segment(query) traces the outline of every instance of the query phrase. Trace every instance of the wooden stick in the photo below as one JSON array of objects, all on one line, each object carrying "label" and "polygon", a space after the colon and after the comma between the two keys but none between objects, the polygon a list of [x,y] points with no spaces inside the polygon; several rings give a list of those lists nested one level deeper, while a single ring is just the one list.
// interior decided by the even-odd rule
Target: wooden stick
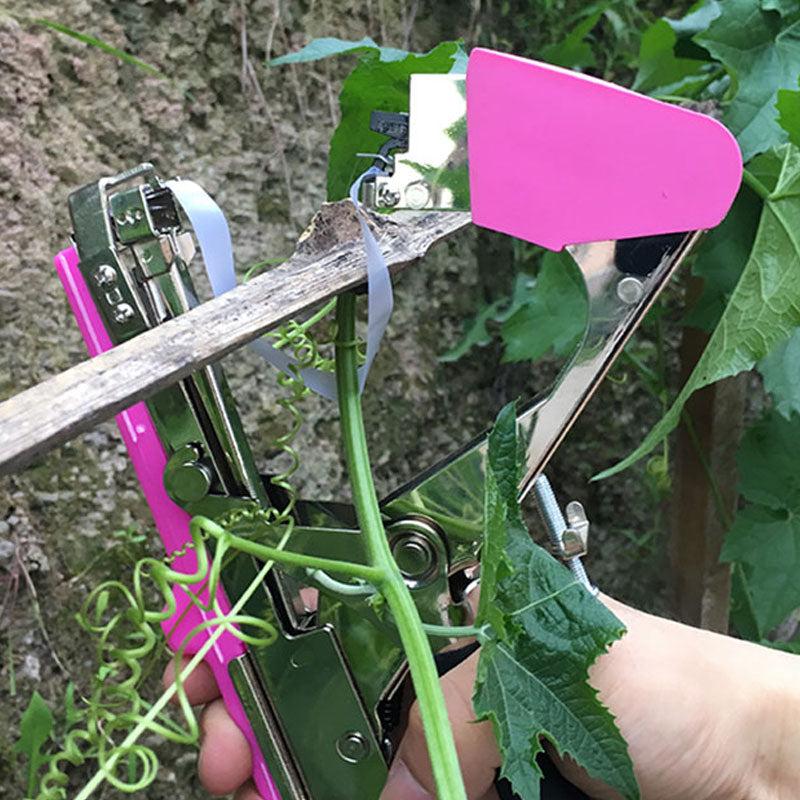
[{"label": "wooden stick", "polygon": [[[323,206],[299,241],[297,249],[288,261],[251,281],[117,347],[30,388],[0,404],[0,476],[5,475],[126,408],[215,361],[301,312],[365,281],[366,271],[360,228],[351,203],[344,201]],[[371,215],[371,221],[387,264],[394,271],[423,256],[432,245],[470,223],[469,213],[427,213],[399,223],[385,216]]]}]

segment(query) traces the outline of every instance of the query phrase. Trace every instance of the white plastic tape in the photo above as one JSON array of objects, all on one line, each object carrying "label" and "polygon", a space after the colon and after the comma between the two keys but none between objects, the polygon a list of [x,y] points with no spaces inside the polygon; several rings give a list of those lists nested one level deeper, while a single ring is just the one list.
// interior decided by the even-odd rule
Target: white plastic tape
[{"label": "white plastic tape", "polygon": [[[236,284],[231,237],[227,221],[221,209],[202,187],[194,181],[174,179],[166,183],[194,227],[213,292],[217,296],[234,288]],[[366,361],[359,369],[359,386],[362,391],[374,357],[378,350],[393,307],[393,297],[390,276],[381,252],[360,208],[358,194],[361,184],[365,178],[382,172],[373,166],[356,180],[350,190],[350,198],[356,208],[364,239],[368,285],[368,317]],[[336,400],[336,380],[334,374],[313,368],[299,368],[299,374],[310,389],[327,398]],[[265,338],[258,338],[248,346],[278,369],[286,373],[292,366],[299,367],[299,361],[271,345]]]}]

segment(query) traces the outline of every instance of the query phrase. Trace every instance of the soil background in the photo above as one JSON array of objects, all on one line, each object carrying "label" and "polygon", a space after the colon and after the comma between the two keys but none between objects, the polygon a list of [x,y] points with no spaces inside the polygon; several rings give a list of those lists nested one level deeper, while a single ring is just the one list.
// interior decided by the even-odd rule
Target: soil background
[{"label": "soil background", "polygon": [[[230,221],[238,266],[286,256],[324,198],[327,145],[338,118],[338,90],[353,60],[347,57],[296,67],[268,68],[264,62],[322,35],[357,40],[368,34],[380,42],[423,52],[446,38],[501,47],[490,5],[464,13],[459,4],[400,0],[224,3],[217,0],[171,0],[38,2],[5,1],[0,13],[0,401],[87,358],[85,349],[52,264],[53,255],[70,244],[67,195],[81,185],[152,160],[165,176],[193,177],[215,197]],[[103,579],[128,579],[135,559],[161,550],[114,422],[108,421],[0,483],[0,797],[24,797],[24,761],[13,754],[21,716],[36,689],[61,720],[66,688],[73,681],[77,697],[87,692],[95,667],[93,644],[73,618],[90,590]],[[530,394],[553,378],[556,365],[502,364],[500,346],[491,344],[452,364],[436,360],[461,336],[462,325],[483,300],[510,288],[513,272],[506,241],[472,229],[439,246],[425,261],[408,270],[396,285],[396,310],[363,399],[378,490],[384,494],[487,427],[505,401]],[[620,374],[600,390],[548,471],[562,501],[581,499],[592,521],[592,551],[587,563],[593,579],[606,591],[652,611],[668,610],[661,501],[641,465],[612,480],[590,485],[589,477],[632,450],[661,411],[644,391]],[[273,438],[284,430],[274,373],[246,351],[224,361],[262,470],[275,467]],[[335,407],[311,398],[298,444],[303,462],[294,484],[305,497],[347,499]],[[168,747],[148,798],[177,800],[206,796],[195,775],[194,751]],[[166,81],[34,22],[37,17],[53,20],[127,51],[169,76]]]}]

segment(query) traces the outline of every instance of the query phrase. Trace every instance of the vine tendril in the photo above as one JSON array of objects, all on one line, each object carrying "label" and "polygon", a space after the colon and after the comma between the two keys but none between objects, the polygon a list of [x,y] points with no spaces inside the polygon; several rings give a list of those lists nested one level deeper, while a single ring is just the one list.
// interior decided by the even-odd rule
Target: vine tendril
[{"label": "vine tendril", "polygon": [[[65,734],[60,750],[49,758],[37,800],[65,800],[68,782],[67,765],[77,767],[94,757],[99,769],[75,800],[84,800],[103,780],[128,793],[145,789],[155,778],[159,762],[153,749],[136,741],[146,731],[179,743],[191,744],[198,740],[198,723],[183,687],[185,678],[225,631],[251,646],[266,646],[275,641],[279,633],[269,621],[240,612],[246,602],[263,580],[276,558],[295,562],[295,555],[306,568],[334,570],[340,563],[283,552],[293,530],[296,493],[290,481],[300,462],[292,444],[303,423],[297,404],[310,392],[295,371],[279,374],[277,383],[289,393],[276,401],[287,412],[291,421],[289,430],[274,442],[289,458],[289,466],[270,480],[286,500],[279,507],[261,508],[255,505],[234,509],[215,521],[197,516],[189,524],[191,542],[161,559],[146,557],[135,564],[130,587],[118,580],[105,581],[90,592],[77,616],[79,624],[94,637],[98,667],[79,719]],[[195,607],[212,616],[192,630],[174,656],[176,666],[174,683],[152,707],[138,695],[143,676],[141,662],[155,651],[162,639],[159,625],[177,616],[175,586],[181,586],[190,602],[183,614]],[[276,548],[260,546],[259,555],[270,559],[227,614],[221,610],[217,598],[223,566],[233,551],[240,551],[243,540],[226,529],[256,521],[281,534]],[[323,358],[308,330],[333,309],[331,302],[305,323],[289,322],[270,336],[277,339],[276,347],[290,347],[299,366],[333,370],[333,360]],[[185,667],[181,667],[186,646],[197,634],[212,628],[206,641]],[[158,721],[169,698],[175,695],[184,721],[182,727],[171,720]],[[197,568],[191,575],[174,569],[172,564],[191,550],[197,555]],[[210,536],[214,539],[214,556],[210,560],[205,543]]]}]

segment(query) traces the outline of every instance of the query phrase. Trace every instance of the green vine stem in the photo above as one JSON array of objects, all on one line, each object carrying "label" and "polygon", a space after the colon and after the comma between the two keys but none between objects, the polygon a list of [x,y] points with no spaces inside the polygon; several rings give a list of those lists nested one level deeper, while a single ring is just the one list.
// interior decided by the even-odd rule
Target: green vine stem
[{"label": "green vine stem", "polygon": [[348,293],[338,298],[336,310],[337,333],[335,345],[337,383],[344,453],[350,479],[356,512],[371,564],[383,573],[376,587],[385,598],[394,617],[405,652],[418,702],[439,800],[466,800],[466,793],[461,775],[454,741],[432,652],[412,597],[391,554],[383,526],[371,474],[359,394],[355,332],[355,295]]}]

